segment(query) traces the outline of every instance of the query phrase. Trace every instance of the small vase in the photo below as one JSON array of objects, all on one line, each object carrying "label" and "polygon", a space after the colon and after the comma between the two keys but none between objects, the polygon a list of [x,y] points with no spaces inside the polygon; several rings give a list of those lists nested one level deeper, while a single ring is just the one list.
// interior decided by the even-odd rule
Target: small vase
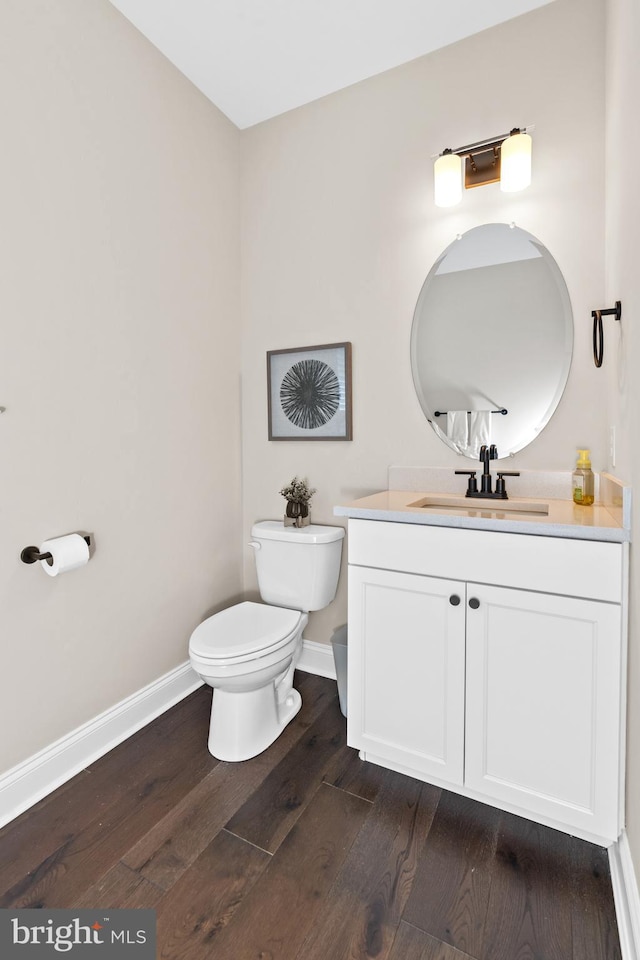
[{"label": "small vase", "polygon": [[307,504],[289,501],[287,501],[286,509],[284,519],[284,526],[291,526],[302,527],[310,524],[309,509]]}]

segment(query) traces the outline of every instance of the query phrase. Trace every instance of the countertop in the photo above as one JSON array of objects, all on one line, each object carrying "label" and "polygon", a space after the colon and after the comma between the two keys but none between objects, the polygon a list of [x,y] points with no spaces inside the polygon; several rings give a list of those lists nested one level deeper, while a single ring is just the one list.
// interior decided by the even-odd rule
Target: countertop
[{"label": "countertop", "polygon": [[[427,508],[411,505],[422,499],[451,498],[451,493],[387,490],[334,507],[334,515],[357,519],[377,520],[450,527],[612,542],[624,542],[630,539],[629,525],[623,519],[623,510],[599,503],[588,506],[580,506],[567,499],[531,498],[532,512],[512,513],[506,511],[510,501],[495,501],[487,507],[471,499],[460,498],[460,507],[432,506]],[[542,499],[548,506],[548,513],[534,512],[534,508]],[[517,497],[517,504],[526,504],[527,498]]]}]

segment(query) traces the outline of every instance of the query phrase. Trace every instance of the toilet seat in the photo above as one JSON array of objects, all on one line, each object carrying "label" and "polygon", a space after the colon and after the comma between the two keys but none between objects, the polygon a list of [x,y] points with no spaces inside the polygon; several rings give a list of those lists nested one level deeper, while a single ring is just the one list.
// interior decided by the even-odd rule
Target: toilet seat
[{"label": "toilet seat", "polygon": [[210,617],[201,623],[192,634],[189,645],[189,651],[198,661],[229,665],[243,662],[271,654],[287,644],[298,632],[303,614],[299,611],[246,601],[228,608]]}]

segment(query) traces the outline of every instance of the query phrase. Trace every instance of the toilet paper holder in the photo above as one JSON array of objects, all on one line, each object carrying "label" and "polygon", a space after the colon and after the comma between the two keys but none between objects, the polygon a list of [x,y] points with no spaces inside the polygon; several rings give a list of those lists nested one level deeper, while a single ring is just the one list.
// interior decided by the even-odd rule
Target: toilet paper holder
[{"label": "toilet paper holder", "polygon": [[[27,546],[21,551],[20,558],[25,564],[32,564],[44,560],[53,563],[53,558],[50,552],[41,553],[37,546]],[[91,546],[91,537],[88,535],[83,537],[83,538],[89,547]]]}]

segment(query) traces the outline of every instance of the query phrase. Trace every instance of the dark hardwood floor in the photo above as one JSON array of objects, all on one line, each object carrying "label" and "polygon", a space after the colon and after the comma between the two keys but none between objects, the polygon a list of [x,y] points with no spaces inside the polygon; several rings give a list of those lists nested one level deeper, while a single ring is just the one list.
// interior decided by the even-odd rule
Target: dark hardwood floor
[{"label": "dark hardwood floor", "polygon": [[346,744],[344,719],[339,712],[335,682],[298,673],[304,708],[272,747],[256,759],[238,765],[215,761],[206,750],[211,690],[203,687],[0,831],[0,907],[154,907],[158,924],[158,957],[162,960],[359,960],[619,960],[620,952],[606,850],[362,761]]}]

